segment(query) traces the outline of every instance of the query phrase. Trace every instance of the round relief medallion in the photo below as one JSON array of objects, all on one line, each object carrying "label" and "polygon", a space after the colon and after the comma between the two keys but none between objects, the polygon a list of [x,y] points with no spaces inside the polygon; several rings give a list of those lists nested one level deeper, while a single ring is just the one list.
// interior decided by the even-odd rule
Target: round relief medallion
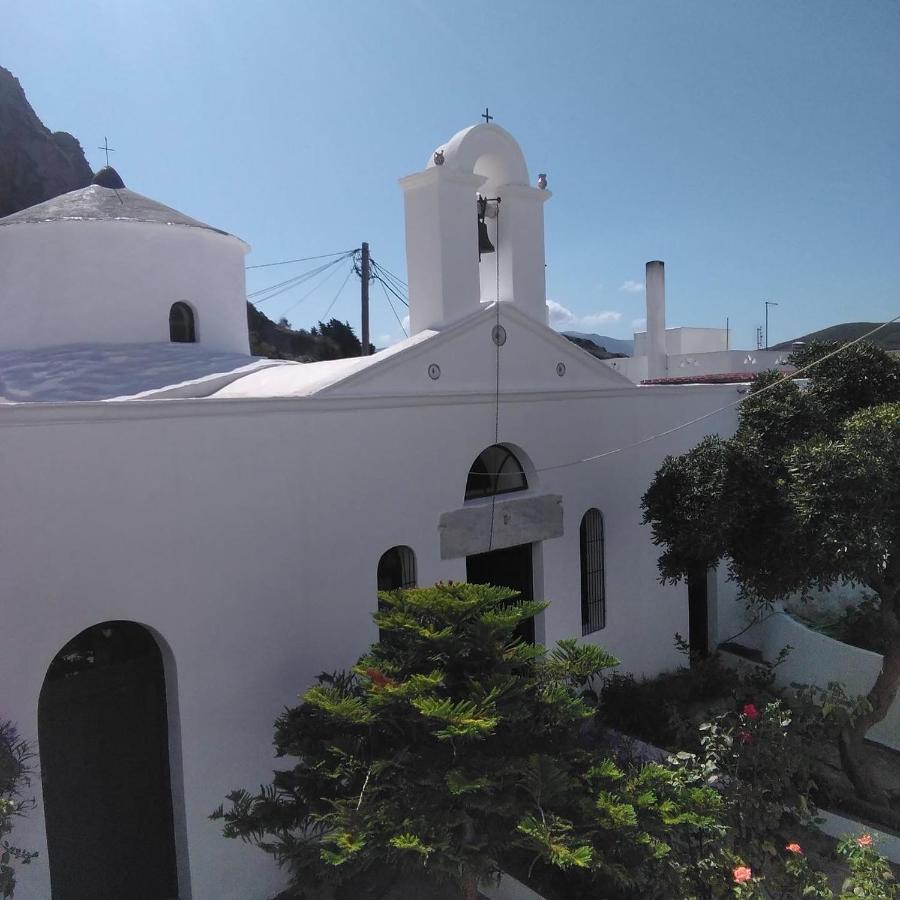
[{"label": "round relief medallion", "polygon": [[503,346],[507,339],[507,333],[505,328],[501,325],[495,325],[492,330],[491,335],[493,342],[498,346]]},{"label": "round relief medallion", "polygon": [[563,377],[566,373],[566,365],[562,362],[558,362],[556,368],[556,372],[559,377]]},{"label": "round relief medallion", "polygon": [[440,378],[441,374],[441,370],[439,364],[433,363],[429,365],[427,370],[429,378],[436,380]]}]

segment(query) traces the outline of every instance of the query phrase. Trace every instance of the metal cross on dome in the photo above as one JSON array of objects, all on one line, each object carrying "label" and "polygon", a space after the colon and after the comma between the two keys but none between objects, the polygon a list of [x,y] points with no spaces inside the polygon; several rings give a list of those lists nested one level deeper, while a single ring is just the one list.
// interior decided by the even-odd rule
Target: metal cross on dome
[{"label": "metal cross on dome", "polygon": [[115,152],[115,148],[108,148],[108,141],[106,135],[104,138],[104,145],[97,148],[104,150],[106,155],[106,162],[107,168],[109,165],[109,152]]},{"label": "metal cross on dome", "polygon": [[485,120],[488,125],[494,117],[489,114],[489,110],[487,106],[485,110],[481,117],[485,119]]}]

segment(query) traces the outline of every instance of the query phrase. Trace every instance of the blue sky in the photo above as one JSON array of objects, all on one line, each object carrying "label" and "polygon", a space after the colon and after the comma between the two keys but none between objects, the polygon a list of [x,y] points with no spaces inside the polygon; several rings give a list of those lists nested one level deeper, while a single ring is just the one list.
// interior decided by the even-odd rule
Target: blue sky
[{"label": "blue sky", "polygon": [[[751,346],[766,298],[780,303],[769,319],[772,343],[841,321],[882,321],[900,313],[900,7],[894,0],[778,2],[632,0],[447,2],[431,0],[280,0],[238,3],[231,0],[4,0],[0,61],[20,79],[38,115],[52,129],[75,133],[96,168],[104,159],[97,147],[109,135],[113,161],[129,187],[241,236],[253,246],[248,265],[313,255],[371,243],[373,256],[391,271],[405,277],[403,210],[397,179],[423,167],[432,149],[489,109],[521,142],[532,174],[547,172],[554,196],[546,207],[548,297],[560,306],[556,322],[624,338],[643,314],[643,265],[648,258],[666,260],[669,325],[723,326],[729,316],[735,346]],[[343,270],[298,304],[303,288],[261,306],[270,316],[308,327],[324,314],[343,278]],[[371,333],[381,343],[400,334],[398,324],[376,288]],[[358,324],[358,285],[352,278],[330,313]],[[303,264],[249,272],[249,291],[304,271]]]}]

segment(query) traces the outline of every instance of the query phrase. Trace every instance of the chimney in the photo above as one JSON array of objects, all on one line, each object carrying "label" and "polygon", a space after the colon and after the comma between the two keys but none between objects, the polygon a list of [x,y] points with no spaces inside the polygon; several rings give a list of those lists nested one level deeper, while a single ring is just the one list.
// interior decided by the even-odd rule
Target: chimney
[{"label": "chimney", "polygon": [[647,330],[647,352],[648,378],[654,379],[667,377],[666,327],[665,318],[665,286],[664,263],[658,260],[647,262],[645,279]]}]

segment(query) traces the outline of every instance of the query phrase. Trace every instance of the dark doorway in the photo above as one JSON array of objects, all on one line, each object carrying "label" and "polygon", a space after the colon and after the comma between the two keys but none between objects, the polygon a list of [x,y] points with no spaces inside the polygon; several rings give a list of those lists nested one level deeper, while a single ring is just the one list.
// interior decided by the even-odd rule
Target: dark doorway
[{"label": "dark doorway", "polygon": [[[532,545],[527,544],[470,556],[466,560],[466,573],[468,583],[488,584],[507,587],[519,592],[523,600],[532,601],[533,595]],[[535,623],[532,617],[518,627],[516,632],[519,637],[530,643],[535,643]]]},{"label": "dark doorway", "polygon": [[691,569],[688,574],[689,630],[689,641],[690,657],[692,661],[703,659],[709,655],[709,621],[708,598],[708,570],[703,565]]},{"label": "dark doorway", "polygon": [[168,729],[164,675],[160,649],[150,632],[133,622],[111,621],[87,629],[67,644],[55,657],[48,670],[39,700],[39,746],[53,900],[174,900],[178,895],[168,748]]}]

